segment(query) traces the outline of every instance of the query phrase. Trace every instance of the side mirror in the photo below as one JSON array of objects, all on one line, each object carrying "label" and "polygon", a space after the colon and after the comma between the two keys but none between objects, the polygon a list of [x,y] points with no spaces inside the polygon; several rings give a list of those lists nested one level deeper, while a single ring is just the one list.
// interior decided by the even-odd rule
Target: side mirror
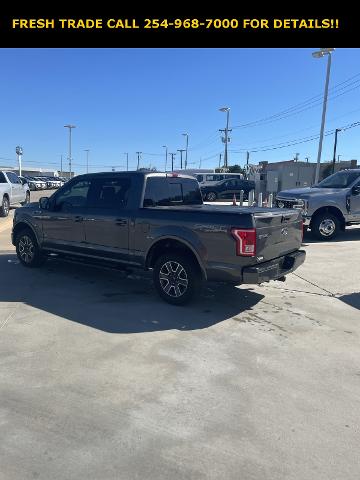
[{"label": "side mirror", "polygon": [[39,200],[39,205],[41,209],[46,210],[49,208],[49,198],[47,197],[41,197]]},{"label": "side mirror", "polygon": [[355,195],[359,195],[360,193],[360,185],[357,185],[353,187],[352,190],[352,194]]}]

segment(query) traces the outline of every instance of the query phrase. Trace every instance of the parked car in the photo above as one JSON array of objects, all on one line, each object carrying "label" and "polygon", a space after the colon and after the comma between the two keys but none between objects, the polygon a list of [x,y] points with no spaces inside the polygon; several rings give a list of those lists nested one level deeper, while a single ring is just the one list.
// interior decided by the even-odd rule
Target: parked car
[{"label": "parked car", "polygon": [[25,176],[25,177],[28,183],[30,190],[45,190],[47,187],[46,182],[35,177],[27,176]]},{"label": "parked car", "polygon": [[16,204],[20,204],[24,205],[30,202],[30,192],[28,184],[23,184],[19,177],[13,172],[4,171],[0,171],[0,216],[5,217],[9,215],[10,207]]},{"label": "parked car", "polygon": [[19,260],[25,267],[36,267],[41,265],[50,253],[100,263],[152,270],[155,287],[161,297],[167,302],[180,305],[188,302],[199,290],[203,280],[214,280],[237,284],[257,284],[275,279],[284,280],[286,275],[299,267],[305,260],[305,252],[299,250],[302,242],[302,216],[299,210],[266,209],[255,207],[234,208],[230,206],[220,206],[204,205],[198,183],[194,178],[175,174],[140,172],[110,172],[80,175],[72,179],[50,197],[42,197],[39,202],[16,210],[12,233],[12,241],[15,246]]},{"label": "parked car", "polygon": [[39,182],[40,182],[41,188],[42,189],[47,189],[48,187],[46,180],[45,181],[44,177],[38,176],[34,176],[36,177],[32,177]]},{"label": "parked car", "polygon": [[303,215],[305,227],[310,229],[313,236],[318,239],[323,240],[330,240],[335,238],[342,229],[344,232],[346,225],[360,224],[360,169],[353,169],[340,171],[328,177],[316,185],[306,188],[287,190],[279,192],[276,197],[276,206],[283,208],[297,208],[301,209]]},{"label": "parked car", "polygon": [[251,190],[255,189],[255,182],[247,180],[235,179],[226,179],[219,182],[213,184],[207,185],[200,185],[202,194],[204,199],[210,201],[215,201],[218,199],[232,199],[235,193],[237,197],[242,189],[244,192],[244,200],[248,199],[248,194]]}]

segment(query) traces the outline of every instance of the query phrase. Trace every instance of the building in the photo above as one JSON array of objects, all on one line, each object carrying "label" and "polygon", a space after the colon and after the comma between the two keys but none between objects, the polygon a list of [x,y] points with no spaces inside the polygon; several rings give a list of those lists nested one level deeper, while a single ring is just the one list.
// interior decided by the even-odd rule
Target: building
[{"label": "building", "polygon": [[[264,161],[254,166],[250,166],[249,179],[255,180],[257,193],[261,192],[266,193],[275,193],[279,191],[296,188],[309,187],[315,183],[316,163],[304,162],[302,161],[291,160],[271,163]],[[332,161],[328,161],[320,164],[319,180],[321,181],[332,173]],[[335,162],[334,172],[346,169],[357,168],[357,160]]]}]

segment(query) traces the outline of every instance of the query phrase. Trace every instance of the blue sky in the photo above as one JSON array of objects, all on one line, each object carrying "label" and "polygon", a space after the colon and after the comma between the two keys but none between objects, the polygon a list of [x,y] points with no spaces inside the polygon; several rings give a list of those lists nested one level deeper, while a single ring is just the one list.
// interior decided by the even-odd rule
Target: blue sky
[{"label": "blue sky", "polygon": [[[324,87],[326,59],[314,59],[310,54],[314,49],[1,49],[1,118],[0,164],[15,165],[15,147],[20,144],[24,148],[23,165],[59,168],[62,153],[65,167],[68,153],[68,131],[63,126],[69,122],[77,126],[73,131],[73,168],[77,174],[85,171],[86,154],[83,149],[90,149],[90,171],[109,170],[112,165],[119,171],[126,165],[124,152],[129,152],[129,167],[136,167],[136,151],[143,151],[141,166],[155,166],[164,169],[166,144],[172,153],[186,145],[182,132],[189,133],[189,167],[198,168],[201,157],[203,169],[217,166],[223,147],[218,129],[224,128],[226,114],[219,112],[219,106],[231,107],[230,126],[235,127],[271,116],[318,95],[314,102],[303,106],[304,111],[277,121],[270,120],[245,128],[234,128],[231,135],[229,163],[244,165],[246,158],[245,149],[265,150],[267,146],[318,135],[321,116],[321,95]],[[326,130],[333,130],[360,120],[360,49],[337,49],[333,55],[330,89],[341,83],[328,104]],[[310,161],[316,161],[318,140],[251,154],[249,162],[288,160],[298,152],[300,160],[310,156]],[[342,159],[358,158],[360,150],[360,126],[339,133],[338,152]],[[333,134],[324,139],[323,161],[332,158]],[[179,153],[175,158],[175,165],[179,167]]]}]

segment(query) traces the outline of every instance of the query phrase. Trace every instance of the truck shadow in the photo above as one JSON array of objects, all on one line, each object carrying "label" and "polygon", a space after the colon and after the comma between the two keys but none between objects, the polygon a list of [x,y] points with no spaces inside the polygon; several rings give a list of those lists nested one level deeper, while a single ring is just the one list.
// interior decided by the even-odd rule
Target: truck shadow
[{"label": "truck shadow", "polygon": [[360,310],[360,292],[353,292],[355,293],[347,294],[336,298],[351,306]]},{"label": "truck shadow", "polygon": [[[27,269],[20,264],[12,250],[0,255],[0,270],[4,280],[0,293],[0,302],[22,302],[29,318],[35,318],[44,312],[109,333],[140,333],[175,329],[180,330],[194,330],[207,328],[250,309],[264,297],[248,289],[242,289],[222,284],[207,284],[200,297],[190,305],[181,307],[169,305],[158,297],[153,287],[150,275],[142,272],[127,273],[122,271],[106,269],[54,259],[49,260],[41,269]],[[27,308],[32,307],[38,311]]]},{"label": "truck shadow", "polygon": [[[344,232],[340,232],[338,236],[333,240],[330,240],[329,243],[337,242],[352,241],[360,240],[360,228],[347,228]],[[320,240],[318,240],[313,237],[312,236],[310,231],[306,231],[308,232],[305,232],[303,242],[307,244],[318,243],[326,243],[326,240],[325,242]]]}]

